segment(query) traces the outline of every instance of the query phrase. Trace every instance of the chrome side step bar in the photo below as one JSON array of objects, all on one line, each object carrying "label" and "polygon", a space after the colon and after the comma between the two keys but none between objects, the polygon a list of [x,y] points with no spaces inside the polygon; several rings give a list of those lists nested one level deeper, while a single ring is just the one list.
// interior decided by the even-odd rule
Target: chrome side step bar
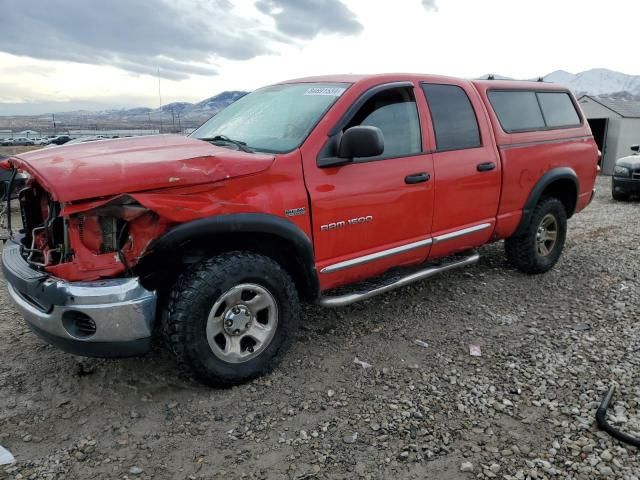
[{"label": "chrome side step bar", "polygon": [[446,271],[477,263],[479,259],[479,254],[475,252],[467,256],[455,259],[439,265],[432,265],[409,274],[399,277],[395,276],[386,283],[382,282],[377,284],[371,288],[339,295],[331,296],[322,296],[318,299],[317,303],[322,306],[327,307],[343,307],[396,289],[433,276]]}]

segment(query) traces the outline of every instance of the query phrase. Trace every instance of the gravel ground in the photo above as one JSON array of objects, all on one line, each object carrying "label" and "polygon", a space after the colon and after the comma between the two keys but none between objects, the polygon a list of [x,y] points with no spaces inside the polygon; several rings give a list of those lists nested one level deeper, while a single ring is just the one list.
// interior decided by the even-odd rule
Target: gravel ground
[{"label": "gravel ground", "polygon": [[[591,479],[598,478],[637,479],[640,475],[638,452],[596,430],[594,413],[610,383],[619,386],[608,418],[627,432],[640,433],[640,343],[638,258],[640,254],[639,202],[617,203],[610,198],[608,179],[601,178],[596,200],[587,210],[571,220],[565,253],[554,271],[536,278],[519,273],[505,263],[502,243],[482,247],[480,264],[337,311],[307,306],[305,327],[281,366],[272,375],[230,390],[211,390],[177,377],[171,357],[159,350],[142,358],[122,360],[79,360],[45,345],[28,330],[8,301],[3,288],[0,301],[0,443],[15,455],[17,464],[0,468],[0,477],[42,479],[169,478],[173,479],[246,478],[285,479],[322,478],[416,478]],[[469,344],[481,346],[481,357],[469,355]],[[365,369],[355,358],[372,365]]]}]

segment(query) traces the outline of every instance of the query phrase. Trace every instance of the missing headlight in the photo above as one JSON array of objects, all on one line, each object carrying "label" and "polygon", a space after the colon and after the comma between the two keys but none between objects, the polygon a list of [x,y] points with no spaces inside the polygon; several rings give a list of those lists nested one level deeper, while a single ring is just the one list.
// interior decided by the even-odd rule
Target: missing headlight
[{"label": "missing headlight", "polygon": [[102,232],[102,240],[100,248],[101,253],[109,253],[118,250],[118,220],[114,217],[99,217],[98,216]]},{"label": "missing headlight", "polygon": [[90,251],[100,254],[118,252],[123,248],[127,240],[128,224],[125,220],[112,216],[82,215],[78,217],[78,227],[81,241]]}]

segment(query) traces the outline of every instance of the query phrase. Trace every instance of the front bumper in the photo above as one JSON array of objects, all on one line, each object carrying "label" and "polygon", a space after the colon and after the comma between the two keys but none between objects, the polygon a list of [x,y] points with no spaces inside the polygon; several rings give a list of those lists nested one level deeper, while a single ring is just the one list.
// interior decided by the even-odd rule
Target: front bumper
[{"label": "front bumper", "polygon": [[34,332],[56,347],[76,355],[100,357],[118,357],[142,354],[149,351],[156,310],[156,295],[142,287],[137,278],[123,278],[86,282],[68,282],[52,277],[44,272],[32,268],[22,256],[20,243],[10,240],[5,245],[2,254],[2,269],[8,284],[8,290],[16,306]]},{"label": "front bumper", "polygon": [[640,194],[640,179],[636,179],[616,177],[612,177],[612,188],[614,192],[619,193],[630,195],[636,195]]}]

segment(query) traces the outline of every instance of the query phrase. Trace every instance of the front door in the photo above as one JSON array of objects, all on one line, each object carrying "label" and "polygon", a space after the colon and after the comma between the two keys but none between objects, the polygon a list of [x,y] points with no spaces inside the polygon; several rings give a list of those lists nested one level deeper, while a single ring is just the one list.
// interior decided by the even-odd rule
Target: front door
[{"label": "front door", "polygon": [[365,125],[379,127],[384,135],[384,153],[378,157],[357,159],[347,165],[322,168],[317,167],[318,150],[303,151],[306,184],[310,198],[315,254],[322,289],[330,288],[383,272],[392,266],[422,261],[428,256],[431,240],[429,235],[433,211],[433,162],[431,153],[424,153],[418,108],[413,84],[403,82],[403,86],[391,85],[387,88],[377,87],[355,112],[345,113],[343,132],[352,126]]}]

